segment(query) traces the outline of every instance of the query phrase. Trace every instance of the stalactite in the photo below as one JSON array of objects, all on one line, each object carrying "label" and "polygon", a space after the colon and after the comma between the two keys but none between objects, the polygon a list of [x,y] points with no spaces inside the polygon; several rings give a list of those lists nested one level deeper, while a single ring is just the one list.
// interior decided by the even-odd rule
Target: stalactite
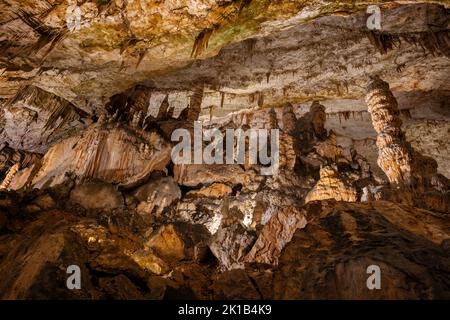
[{"label": "stalactite", "polygon": [[66,25],[61,28],[55,28],[48,26],[44,24],[38,19],[36,17],[21,9],[16,13],[16,14],[20,19],[37,33],[39,34],[39,39],[32,48],[37,52],[48,44],[50,44],[49,49],[44,53],[44,58],[49,54],[58,43],[62,41],[68,31]]},{"label": "stalactite", "polygon": [[[442,55],[450,57],[450,31],[446,30],[434,31],[415,33],[409,33],[391,34],[383,32],[377,32],[371,31],[366,33],[366,34],[370,41],[377,49],[381,54],[385,54],[396,47],[400,46],[402,40],[407,43],[421,46],[426,51],[434,55]],[[405,65],[401,65],[396,69],[399,73]]]},{"label": "stalactite", "polygon": [[256,93],[258,94],[258,99],[257,101],[258,107],[262,108],[264,104],[264,94],[261,92]]},{"label": "stalactite", "polygon": [[20,101],[23,101],[29,104],[38,106],[44,110],[49,111],[50,115],[44,126],[45,130],[53,129],[53,133],[58,131],[67,124],[73,121],[80,120],[82,116],[88,116],[84,111],[78,109],[68,101],[60,97],[56,96],[37,87],[33,86],[26,86],[19,89],[17,95],[7,102],[7,105],[12,105]]},{"label": "stalactite", "polygon": [[209,121],[211,121],[213,116],[213,112],[214,106],[212,105],[208,107],[209,111]]},{"label": "stalactite", "polygon": [[350,118],[351,113],[349,111],[346,111],[342,112],[342,113],[345,120],[349,120]]},{"label": "stalactite", "polygon": [[[52,112],[46,123],[44,127],[45,130],[54,129],[53,133],[54,132],[59,130],[65,125],[73,121],[80,119],[79,115],[73,108],[68,101],[61,103],[55,103],[52,109]],[[57,126],[56,124],[60,118],[61,120]]]},{"label": "stalactite", "polygon": [[220,108],[223,109],[224,105],[225,93],[223,92],[221,92],[221,97]]},{"label": "stalactite", "polygon": [[274,108],[271,108],[268,113],[268,119],[267,128],[270,129],[277,129],[279,128],[277,114]]},{"label": "stalactite", "polygon": [[195,40],[191,54],[191,57],[196,58],[202,54],[208,48],[209,40],[214,31],[214,29],[206,29],[202,31],[201,31]]},{"label": "stalactite", "polygon": [[247,47],[247,51],[251,57],[252,53],[253,54],[256,44],[257,40],[252,38],[246,40]]},{"label": "stalactite", "polygon": [[135,68],[136,69],[138,68],[140,64],[143,60],[145,57],[147,53],[147,50],[144,50],[139,53],[139,57]]},{"label": "stalactite", "polygon": [[169,109],[169,104],[168,95],[166,95],[166,96],[162,102],[159,108],[157,118],[158,120],[162,120],[166,118],[168,109]]},{"label": "stalactite", "polygon": [[296,128],[297,119],[294,112],[293,107],[291,103],[288,103],[283,106],[282,120],[284,129],[284,131],[289,134],[294,134],[294,132]]},{"label": "stalactite", "polygon": [[249,96],[249,104],[253,104],[255,101],[255,93],[251,93]]}]

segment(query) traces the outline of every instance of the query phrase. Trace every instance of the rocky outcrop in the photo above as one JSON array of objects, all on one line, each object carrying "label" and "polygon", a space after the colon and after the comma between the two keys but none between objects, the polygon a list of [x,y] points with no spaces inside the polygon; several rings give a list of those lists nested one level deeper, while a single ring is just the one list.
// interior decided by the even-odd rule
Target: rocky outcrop
[{"label": "rocky outcrop", "polygon": [[222,268],[226,270],[237,269],[243,268],[245,258],[255,241],[255,236],[253,232],[247,230],[242,226],[238,224],[222,228],[216,233],[215,237],[209,247],[211,251],[218,260]]}]

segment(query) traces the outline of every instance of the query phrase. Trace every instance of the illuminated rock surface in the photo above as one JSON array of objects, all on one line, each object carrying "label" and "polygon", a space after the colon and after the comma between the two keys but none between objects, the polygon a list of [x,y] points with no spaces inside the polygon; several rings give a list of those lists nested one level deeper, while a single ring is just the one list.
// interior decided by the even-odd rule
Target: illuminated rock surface
[{"label": "illuminated rock surface", "polygon": [[[450,28],[449,1],[385,1],[380,5],[382,13],[381,30],[368,30],[366,6],[376,1],[199,0],[173,1],[28,1],[8,0],[0,3],[0,275],[0,299],[450,299]],[[170,156],[177,142],[170,139],[177,128],[193,134],[198,120],[205,130],[279,130],[279,164],[273,174],[263,175],[268,163],[250,163],[250,144],[244,146],[246,153],[241,164],[176,163]],[[82,290],[67,289],[68,266],[80,266]],[[381,268],[380,289],[370,290],[366,285],[369,266]],[[237,149],[223,153],[237,161]],[[249,137],[232,140],[234,148]],[[267,156],[278,148],[268,143]]]}]

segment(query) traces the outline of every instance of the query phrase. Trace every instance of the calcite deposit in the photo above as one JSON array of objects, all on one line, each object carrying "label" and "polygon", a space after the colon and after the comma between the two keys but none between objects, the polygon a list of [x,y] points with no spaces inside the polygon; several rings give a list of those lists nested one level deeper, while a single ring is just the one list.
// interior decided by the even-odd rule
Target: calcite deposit
[{"label": "calcite deposit", "polygon": [[[286,0],[76,1],[8,0],[0,3],[0,299],[187,299],[450,299],[450,9],[448,1],[290,1]],[[382,17],[378,28],[369,28],[367,5],[377,5]],[[67,283],[72,268],[79,270],[81,289],[71,289]],[[370,270],[379,270],[381,286],[374,288],[369,285]]]}]

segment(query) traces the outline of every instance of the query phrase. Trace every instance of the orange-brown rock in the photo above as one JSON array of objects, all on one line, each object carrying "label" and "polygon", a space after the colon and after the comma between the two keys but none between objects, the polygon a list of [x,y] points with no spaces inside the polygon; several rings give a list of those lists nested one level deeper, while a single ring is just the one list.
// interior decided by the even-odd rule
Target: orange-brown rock
[{"label": "orange-brown rock", "polygon": [[215,183],[210,186],[204,187],[201,189],[188,192],[188,196],[189,195],[197,197],[203,197],[210,198],[221,199],[228,195],[232,193],[232,188],[225,184],[221,183]]},{"label": "orange-brown rock", "polygon": [[183,240],[179,234],[171,224],[166,226],[162,227],[148,240],[147,245],[156,251],[159,255],[168,259],[171,261],[173,260],[178,261],[185,257],[185,245]]},{"label": "orange-brown rock", "polygon": [[320,179],[311,191],[307,195],[305,199],[305,203],[320,200],[334,199],[338,201],[353,202],[357,202],[357,192],[355,188],[349,183],[339,176],[338,172],[333,167],[329,166],[323,166],[320,171]]}]

